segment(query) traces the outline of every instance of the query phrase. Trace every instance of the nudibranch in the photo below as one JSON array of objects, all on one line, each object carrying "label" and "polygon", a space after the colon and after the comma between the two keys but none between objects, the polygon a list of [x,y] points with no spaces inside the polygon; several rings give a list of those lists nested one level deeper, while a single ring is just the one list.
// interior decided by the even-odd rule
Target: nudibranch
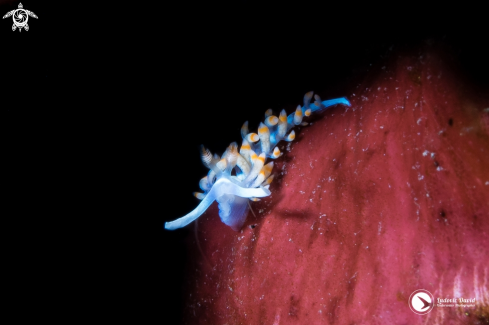
[{"label": "nudibranch", "polygon": [[282,110],[279,116],[274,116],[271,108],[265,112],[265,120],[258,126],[258,133],[249,133],[248,128],[248,122],[244,123],[241,129],[242,144],[239,150],[236,142],[231,143],[220,158],[217,154],[212,155],[210,151],[201,145],[201,158],[203,163],[209,170],[208,174],[200,180],[199,185],[204,193],[194,192],[194,196],[202,201],[196,208],[185,216],[171,222],[165,222],[165,229],[174,230],[185,226],[195,220],[216,200],[218,203],[220,219],[234,230],[239,231],[245,222],[249,208],[249,200],[258,201],[260,197],[270,196],[269,186],[273,179],[272,171],[273,167],[273,161],[265,164],[267,158],[275,159],[283,155],[276,145],[282,140],[291,141],[295,140],[295,131],[290,129],[297,125],[308,125],[302,121],[304,116],[308,116],[313,112],[318,112],[336,104],[351,106],[345,97],[322,101],[318,95],[314,95],[315,102],[311,105],[312,91],[305,94],[302,108],[299,104],[296,111],[287,116],[286,111]]}]

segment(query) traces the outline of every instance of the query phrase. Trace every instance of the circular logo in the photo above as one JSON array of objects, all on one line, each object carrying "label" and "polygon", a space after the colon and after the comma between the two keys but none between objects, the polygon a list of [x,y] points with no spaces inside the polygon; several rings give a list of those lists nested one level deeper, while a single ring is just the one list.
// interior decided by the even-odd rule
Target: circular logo
[{"label": "circular logo", "polygon": [[429,313],[433,309],[434,305],[434,298],[432,294],[428,291],[423,289],[418,289],[413,292],[409,298],[409,305],[411,310],[415,313],[419,315],[424,315]]},{"label": "circular logo", "polygon": [[28,16],[25,10],[21,9],[17,9],[13,15],[14,24],[19,27],[22,27],[26,25],[28,20]]}]

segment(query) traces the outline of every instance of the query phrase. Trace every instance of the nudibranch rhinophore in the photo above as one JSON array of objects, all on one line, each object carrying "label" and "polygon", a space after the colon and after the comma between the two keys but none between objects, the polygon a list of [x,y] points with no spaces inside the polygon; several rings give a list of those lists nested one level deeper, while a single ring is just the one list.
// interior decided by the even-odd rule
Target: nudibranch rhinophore
[{"label": "nudibranch rhinophore", "polygon": [[241,129],[242,144],[239,150],[236,142],[231,143],[220,158],[217,154],[212,155],[210,151],[201,145],[201,158],[204,165],[209,168],[208,174],[200,180],[199,184],[204,193],[194,192],[194,196],[203,201],[196,208],[185,216],[171,222],[165,222],[165,229],[172,230],[184,227],[196,219],[216,200],[219,205],[219,214],[222,222],[231,227],[234,231],[239,231],[245,222],[249,208],[249,200],[258,201],[260,197],[270,196],[269,186],[273,179],[271,173],[273,166],[273,162],[265,163],[267,158],[275,159],[283,155],[276,146],[281,140],[293,141],[295,137],[295,132],[290,130],[297,125],[308,125],[302,121],[304,116],[308,116],[313,112],[318,112],[336,104],[351,106],[349,101],[345,97],[322,101],[318,95],[314,96],[315,102],[310,104],[314,92],[305,93],[303,106],[298,105],[296,111],[287,116],[285,110],[281,111],[279,117],[274,116],[271,109],[265,112],[266,119],[258,126],[258,134],[248,132],[248,122],[244,123]]}]

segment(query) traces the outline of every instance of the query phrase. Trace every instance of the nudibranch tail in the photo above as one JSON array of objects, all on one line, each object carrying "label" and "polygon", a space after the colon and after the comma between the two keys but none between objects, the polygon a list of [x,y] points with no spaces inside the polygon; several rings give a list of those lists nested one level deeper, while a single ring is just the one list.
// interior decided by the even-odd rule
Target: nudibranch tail
[{"label": "nudibranch tail", "polygon": [[310,103],[314,92],[307,92],[304,97],[304,106],[298,106],[294,112],[287,116],[285,110],[281,111],[279,116],[274,116],[272,110],[268,109],[265,113],[265,121],[259,125],[257,133],[249,133],[248,122],[244,123],[241,129],[242,144],[239,150],[236,142],[231,143],[221,157],[216,154],[212,155],[210,151],[201,145],[201,158],[204,165],[210,169],[207,175],[200,180],[199,185],[204,193],[194,192],[194,196],[201,200],[200,204],[192,211],[185,216],[171,222],[165,222],[165,228],[169,230],[177,229],[187,225],[196,219],[216,200],[219,205],[219,214],[222,222],[238,232],[244,223],[249,209],[249,201],[259,201],[261,197],[265,197],[270,195],[269,187],[274,177],[271,173],[273,168],[273,161],[265,165],[267,157],[274,159],[283,155],[276,145],[283,140],[292,142],[295,138],[295,131],[290,129],[297,125],[307,125],[303,118],[309,116],[313,112],[321,111],[333,105],[340,104],[351,106],[349,101],[345,97],[330,100],[322,101],[318,95],[314,95],[315,103]]},{"label": "nudibranch tail", "polygon": [[337,104],[341,104],[349,106],[351,106],[350,102],[345,98],[343,97],[344,98],[340,98],[319,102],[321,101],[315,101],[320,105],[311,104],[310,107],[312,112],[319,112],[329,107]]}]

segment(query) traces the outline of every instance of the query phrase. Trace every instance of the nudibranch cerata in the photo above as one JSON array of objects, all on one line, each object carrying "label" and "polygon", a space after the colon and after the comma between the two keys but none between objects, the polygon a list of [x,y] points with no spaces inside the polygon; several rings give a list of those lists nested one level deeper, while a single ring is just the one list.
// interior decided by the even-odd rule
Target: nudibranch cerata
[{"label": "nudibranch cerata", "polygon": [[281,140],[293,141],[295,137],[294,130],[290,131],[295,125],[308,125],[302,121],[304,116],[308,116],[313,112],[318,112],[336,104],[351,106],[349,101],[345,97],[322,101],[318,95],[314,96],[315,102],[310,104],[314,92],[305,93],[303,106],[298,105],[296,111],[287,116],[285,110],[281,111],[279,117],[274,116],[271,109],[265,112],[266,119],[258,126],[258,133],[249,133],[248,128],[248,122],[244,123],[241,129],[242,144],[239,150],[236,142],[231,143],[220,158],[217,154],[212,155],[210,151],[201,145],[201,158],[204,165],[209,168],[208,174],[200,180],[199,184],[204,193],[194,192],[195,196],[202,201],[196,208],[185,216],[171,222],[165,222],[165,229],[174,230],[185,226],[195,220],[216,200],[219,205],[219,214],[222,222],[231,227],[234,231],[239,231],[245,222],[249,208],[249,200],[258,201],[260,197],[270,196],[269,186],[273,179],[271,173],[273,166],[273,161],[265,164],[267,158],[275,159],[283,155],[276,146]]}]

